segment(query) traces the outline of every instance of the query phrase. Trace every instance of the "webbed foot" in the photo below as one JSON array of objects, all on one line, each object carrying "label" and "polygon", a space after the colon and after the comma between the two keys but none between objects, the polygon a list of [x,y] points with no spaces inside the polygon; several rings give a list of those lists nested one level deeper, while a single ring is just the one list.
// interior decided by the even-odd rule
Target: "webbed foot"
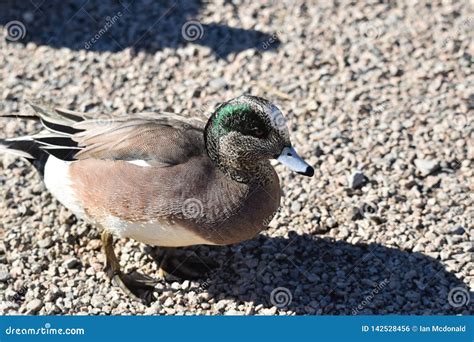
[{"label": "webbed foot", "polygon": [[125,294],[135,299],[141,300],[146,305],[150,305],[156,298],[154,297],[155,285],[160,281],[134,271],[128,274],[122,272],[113,248],[113,236],[104,230],[101,237],[106,257],[105,272],[111,280],[113,284],[121,288]]}]

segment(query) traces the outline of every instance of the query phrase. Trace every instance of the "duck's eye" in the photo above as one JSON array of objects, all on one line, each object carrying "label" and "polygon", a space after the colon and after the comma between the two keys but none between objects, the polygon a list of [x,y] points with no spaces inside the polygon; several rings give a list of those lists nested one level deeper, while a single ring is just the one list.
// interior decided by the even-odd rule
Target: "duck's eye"
[{"label": "duck's eye", "polygon": [[265,134],[265,132],[263,130],[256,128],[253,130],[252,131],[252,135],[258,138],[262,138]]}]

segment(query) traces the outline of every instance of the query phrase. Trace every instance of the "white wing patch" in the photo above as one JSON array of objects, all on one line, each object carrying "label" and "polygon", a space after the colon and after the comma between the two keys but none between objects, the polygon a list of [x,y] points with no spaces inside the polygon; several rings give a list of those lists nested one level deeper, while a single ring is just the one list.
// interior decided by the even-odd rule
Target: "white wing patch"
[{"label": "white wing patch", "polygon": [[83,206],[80,203],[75,195],[75,192],[73,188],[69,173],[69,167],[71,162],[61,160],[51,155],[50,154],[45,165],[44,177],[44,181],[47,188],[58,201],[80,218],[84,218],[85,214]]},{"label": "white wing patch", "polygon": [[130,161],[126,161],[129,163],[139,166],[145,167],[149,167],[151,166],[147,161],[143,160],[132,160]]}]

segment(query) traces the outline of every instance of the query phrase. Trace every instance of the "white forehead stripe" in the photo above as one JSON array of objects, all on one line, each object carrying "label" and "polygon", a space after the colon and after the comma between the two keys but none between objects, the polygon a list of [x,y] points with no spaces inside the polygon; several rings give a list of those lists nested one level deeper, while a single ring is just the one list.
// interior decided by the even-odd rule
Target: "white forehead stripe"
[{"label": "white forehead stripe", "polygon": [[289,136],[289,134],[287,124],[287,120],[283,114],[276,106],[272,105],[271,105],[269,109],[266,109],[270,111],[269,115],[271,122],[272,126],[277,130],[284,136]]}]

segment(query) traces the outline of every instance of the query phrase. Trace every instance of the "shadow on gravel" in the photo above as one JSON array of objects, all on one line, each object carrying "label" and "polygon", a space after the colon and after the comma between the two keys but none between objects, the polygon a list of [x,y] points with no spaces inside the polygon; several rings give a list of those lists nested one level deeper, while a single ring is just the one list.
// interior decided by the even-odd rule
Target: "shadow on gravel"
[{"label": "shadow on gravel", "polygon": [[202,247],[196,253],[206,252],[216,260],[229,260],[221,268],[210,274],[209,279],[201,281],[201,286],[215,298],[216,302],[222,299],[232,299],[238,302],[253,301],[256,305],[261,304],[265,307],[281,306],[282,310],[291,310],[299,314],[331,314],[335,315],[372,314],[474,314],[473,293],[469,292],[467,285],[451,273],[446,271],[439,261],[419,253],[407,252],[377,244],[354,244],[315,237],[290,234],[290,238],[272,238],[264,236],[231,248],[224,248],[219,252],[207,247]]},{"label": "shadow on gravel", "polygon": [[[25,44],[31,42],[40,45],[46,45],[58,48],[66,47],[75,50],[108,51],[114,52],[129,48],[135,51],[144,50],[151,53],[166,48],[176,48],[191,43],[210,47],[216,57],[224,59],[231,53],[248,49],[267,50],[278,49],[279,43],[274,33],[269,34],[258,31],[232,27],[222,23],[202,24],[195,19],[204,4],[201,0],[184,1],[118,0],[73,0],[69,1],[57,0],[46,1],[40,0],[21,1],[7,0],[0,0],[0,25],[4,26],[5,38],[8,42]],[[231,4],[226,2],[226,10],[233,10],[233,16],[238,18],[236,8]]]}]

